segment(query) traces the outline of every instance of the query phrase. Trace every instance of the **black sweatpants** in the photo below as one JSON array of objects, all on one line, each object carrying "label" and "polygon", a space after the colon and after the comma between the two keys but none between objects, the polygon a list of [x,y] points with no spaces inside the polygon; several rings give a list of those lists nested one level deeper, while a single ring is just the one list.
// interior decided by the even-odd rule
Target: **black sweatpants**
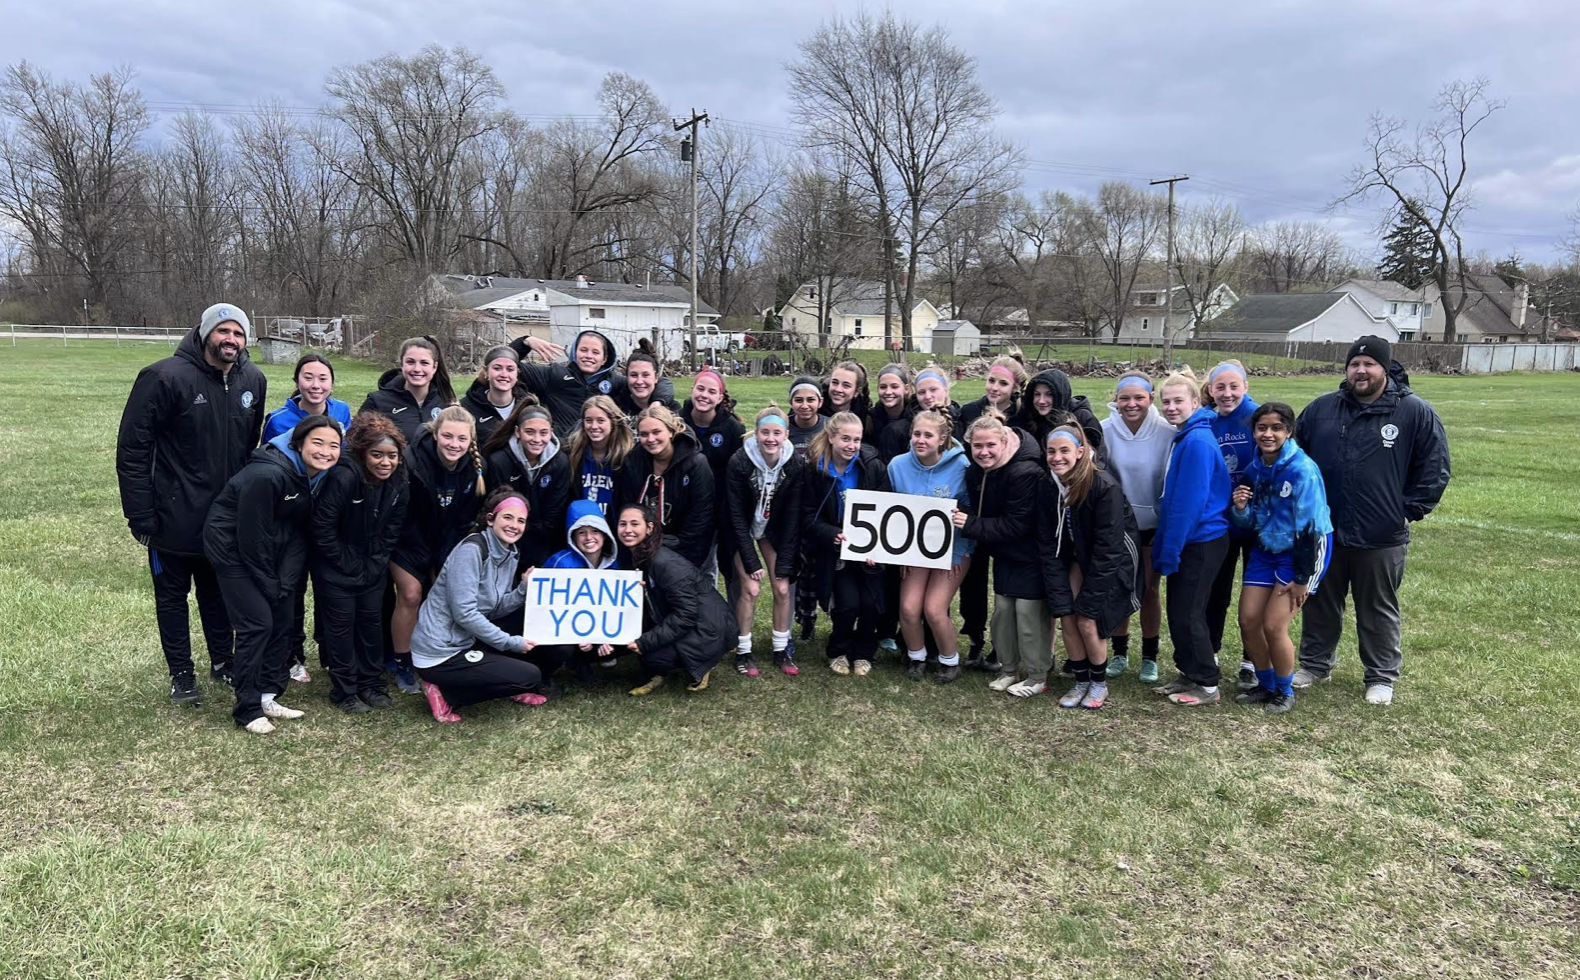
[{"label": "black sweatpants", "polygon": [[1220,676],[1208,622],[1208,603],[1216,573],[1224,563],[1230,540],[1225,535],[1211,541],[1186,545],[1182,551],[1178,570],[1166,578],[1166,613],[1176,667],[1185,678],[1197,684],[1208,687],[1217,685]]},{"label": "black sweatpants", "polygon": [[331,700],[337,704],[363,693],[387,693],[383,676],[384,650],[381,618],[385,585],[381,583],[360,594],[341,592],[316,580],[314,584],[315,618],[320,622],[319,649],[331,681]]},{"label": "black sweatpants", "polygon": [[157,622],[161,645],[171,677],[193,676],[194,666],[192,656],[188,596],[195,589],[199,615],[211,668],[227,670],[232,660],[235,642],[230,619],[212,567],[204,557],[173,554],[155,549],[149,549],[149,565],[154,587]]},{"label": "black sweatpants", "polygon": [[292,622],[292,594],[266,598],[247,574],[227,574],[220,572],[216,576],[236,639],[231,675],[236,697],[232,715],[237,724],[243,726],[262,716],[261,699],[263,694],[282,694],[288,683],[289,658],[288,635]]},{"label": "black sweatpants", "polygon": [[[899,642],[899,613],[902,566],[886,565],[881,568],[884,582],[884,607],[882,613],[878,615],[876,622],[876,635],[879,642],[885,639],[893,639]],[[901,648],[901,662],[905,660],[905,651]]]},{"label": "black sweatpants", "polygon": [[873,660],[878,637],[877,626],[884,610],[884,578],[881,565],[877,570],[870,570],[861,562],[849,562],[834,572],[830,605],[831,626],[826,651],[830,660],[843,656],[852,660]]},{"label": "black sweatpants", "polygon": [[1238,570],[1242,563],[1248,562],[1250,550],[1255,540],[1253,536],[1231,536],[1226,536],[1226,552],[1211,584],[1211,590],[1207,600],[1207,622],[1212,648],[1215,654],[1221,651],[1224,632]]},{"label": "black sweatpants", "polygon": [[468,659],[468,653],[458,653],[438,666],[417,668],[416,672],[422,679],[438,687],[449,705],[456,708],[533,691],[542,684],[543,676],[538,667],[520,658],[504,654],[492,648],[478,646],[481,658],[474,662]]},{"label": "black sweatpants", "polygon": [[980,557],[974,557],[959,590],[959,610],[962,620],[962,635],[978,641],[984,637],[988,624],[988,601],[990,574],[990,560],[979,552]]}]

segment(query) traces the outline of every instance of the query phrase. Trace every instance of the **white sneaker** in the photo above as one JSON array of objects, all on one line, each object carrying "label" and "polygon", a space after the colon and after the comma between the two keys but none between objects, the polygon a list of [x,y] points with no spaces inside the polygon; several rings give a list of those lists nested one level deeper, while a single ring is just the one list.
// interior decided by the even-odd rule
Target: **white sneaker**
[{"label": "white sneaker", "polygon": [[266,699],[261,702],[262,711],[266,717],[290,720],[304,717],[305,711],[290,708],[272,699]]},{"label": "white sneaker", "polygon": [[1376,683],[1367,686],[1365,692],[1365,701],[1370,704],[1379,705],[1390,705],[1393,700],[1394,690],[1392,685],[1383,683]]},{"label": "white sneaker", "polygon": [[1331,679],[1329,674],[1319,674],[1303,667],[1295,672],[1292,679],[1292,688],[1299,690],[1306,689],[1320,683],[1324,683]]},{"label": "white sneaker", "polygon": [[291,665],[289,672],[289,677],[292,682],[301,683],[305,684],[310,682],[310,676],[307,669],[303,663],[295,663]]},{"label": "white sneaker", "polygon": [[871,673],[872,667],[871,662],[865,659],[856,659],[852,666],[852,673],[858,677],[864,677]]},{"label": "white sneaker", "polygon": [[1086,697],[1091,687],[1089,682],[1076,681],[1068,692],[1058,700],[1061,708],[1074,708],[1079,706]]},{"label": "white sneaker", "polygon": [[989,689],[998,692],[1003,692],[1017,684],[1018,680],[1017,676],[1013,674],[1001,674],[988,684]]},{"label": "white sneaker", "polygon": [[250,722],[244,726],[244,730],[250,733],[257,734],[268,734],[275,731],[275,726],[265,717],[260,717]]},{"label": "white sneaker", "polygon": [[1027,698],[1041,694],[1046,690],[1046,683],[1039,681],[1034,682],[1028,679],[1008,688],[1008,693],[1016,697]]}]

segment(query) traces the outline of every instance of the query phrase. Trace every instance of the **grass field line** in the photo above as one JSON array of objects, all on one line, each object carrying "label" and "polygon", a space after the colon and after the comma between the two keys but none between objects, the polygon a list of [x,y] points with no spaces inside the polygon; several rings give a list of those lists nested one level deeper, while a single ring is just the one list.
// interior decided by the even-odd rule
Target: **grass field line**
[{"label": "grass field line", "polygon": [[1434,524],[1448,524],[1501,533],[1534,535],[1568,541],[1580,541],[1580,533],[1541,529],[1516,525],[1500,524],[1469,518],[1433,515],[1430,519]]}]

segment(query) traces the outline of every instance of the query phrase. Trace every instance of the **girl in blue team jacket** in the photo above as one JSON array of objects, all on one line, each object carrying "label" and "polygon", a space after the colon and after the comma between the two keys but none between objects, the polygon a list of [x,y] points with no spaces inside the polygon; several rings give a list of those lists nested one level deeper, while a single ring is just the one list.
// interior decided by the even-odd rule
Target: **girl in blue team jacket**
[{"label": "girl in blue team jacket", "polygon": [[[1258,405],[1248,394],[1246,369],[1240,361],[1231,359],[1219,363],[1208,373],[1207,400],[1216,413],[1212,421],[1212,431],[1219,444],[1229,479],[1229,492],[1244,482],[1246,471],[1256,456],[1256,447],[1252,437],[1250,417]],[[1230,527],[1227,552],[1213,582],[1207,608],[1209,630],[1215,655],[1221,650],[1224,628],[1232,596],[1236,566],[1247,560],[1253,537]],[[1253,667],[1248,657],[1248,651],[1243,651],[1237,678],[1241,689],[1252,687],[1254,681]]]},{"label": "girl in blue team jacket", "polygon": [[1240,703],[1263,703],[1269,713],[1285,713],[1293,707],[1294,646],[1288,635],[1289,624],[1325,571],[1331,554],[1332,525],[1323,482],[1319,469],[1291,437],[1295,422],[1294,410],[1284,403],[1269,402],[1256,409],[1251,418],[1258,454],[1244,474],[1245,482],[1235,489],[1229,518],[1234,526],[1256,534],[1243,579],[1239,612],[1240,630],[1258,680],[1257,687],[1236,697]]}]

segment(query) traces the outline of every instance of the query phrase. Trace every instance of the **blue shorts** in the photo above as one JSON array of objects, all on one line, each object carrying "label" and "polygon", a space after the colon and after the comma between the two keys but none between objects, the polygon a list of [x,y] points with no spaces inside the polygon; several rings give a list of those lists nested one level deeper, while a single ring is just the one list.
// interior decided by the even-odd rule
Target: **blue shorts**
[{"label": "blue shorts", "polygon": [[[1264,550],[1258,545],[1252,545],[1241,582],[1243,586],[1274,588],[1278,586],[1290,584],[1295,579],[1293,552],[1271,553]],[[1325,536],[1320,550],[1318,571],[1308,591],[1314,592],[1330,564],[1332,551],[1332,533]]]}]

